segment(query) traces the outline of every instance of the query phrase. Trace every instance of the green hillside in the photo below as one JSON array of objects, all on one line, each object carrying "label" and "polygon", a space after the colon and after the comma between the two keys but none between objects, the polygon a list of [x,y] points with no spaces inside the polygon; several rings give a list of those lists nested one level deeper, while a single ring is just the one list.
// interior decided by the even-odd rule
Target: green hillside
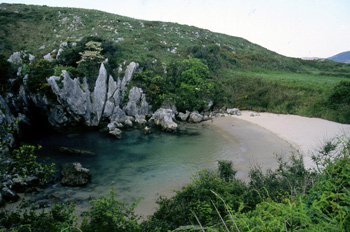
[{"label": "green hillside", "polygon": [[[238,107],[246,109],[320,117],[336,121],[350,123],[349,102],[347,98],[349,90],[350,65],[338,63],[326,60],[306,61],[299,59],[285,57],[241,38],[225,35],[194,27],[174,23],[140,20],[94,10],[11,4],[0,4],[0,52],[4,61],[15,51],[22,51],[27,54],[33,54],[38,62],[49,52],[55,58],[60,45],[65,42],[69,44],[77,43],[77,47],[68,49],[53,63],[48,65],[46,75],[54,75],[54,70],[69,69],[74,76],[95,76],[98,65],[85,64],[82,68],[76,63],[82,60],[82,54],[89,49],[86,45],[89,41],[101,42],[101,58],[108,58],[108,69],[114,76],[118,76],[117,70],[119,66],[132,61],[140,63],[141,71],[133,84],[141,86],[148,95],[152,104],[157,107],[166,101],[174,101],[182,111],[187,107],[200,110],[212,99],[215,107]],[[209,84],[207,93],[201,95],[194,101],[187,96],[176,98],[179,94],[175,91],[181,85],[174,83],[180,79],[179,74],[190,67],[180,68],[184,60],[198,58],[209,69],[205,74],[205,83]],[[28,73],[40,76],[34,69],[29,67]],[[32,87],[38,82],[45,82],[44,74],[40,81],[36,80]],[[178,103],[189,101],[195,102],[189,105]],[[41,72],[43,63],[37,64]]]}]

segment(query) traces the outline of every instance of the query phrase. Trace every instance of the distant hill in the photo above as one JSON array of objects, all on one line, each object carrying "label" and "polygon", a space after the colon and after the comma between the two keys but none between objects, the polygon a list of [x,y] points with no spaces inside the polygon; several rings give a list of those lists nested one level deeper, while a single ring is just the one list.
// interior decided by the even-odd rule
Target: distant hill
[{"label": "distant hill", "polygon": [[339,62],[346,63],[350,63],[350,51],[346,51],[348,52],[343,52],[328,58],[327,59]]}]

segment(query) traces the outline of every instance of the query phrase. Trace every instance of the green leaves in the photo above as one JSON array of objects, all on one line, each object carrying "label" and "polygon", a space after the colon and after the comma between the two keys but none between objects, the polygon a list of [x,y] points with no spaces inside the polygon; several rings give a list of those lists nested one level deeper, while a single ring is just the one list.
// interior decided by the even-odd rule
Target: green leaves
[{"label": "green leaves", "polygon": [[140,227],[137,221],[141,218],[133,212],[141,198],[130,206],[126,206],[125,202],[120,202],[115,199],[115,193],[114,189],[110,191],[110,195],[108,198],[103,196],[96,200],[90,202],[92,206],[90,210],[87,213],[84,219],[81,227],[83,231],[102,232],[108,231],[123,232],[133,232],[140,231]]}]

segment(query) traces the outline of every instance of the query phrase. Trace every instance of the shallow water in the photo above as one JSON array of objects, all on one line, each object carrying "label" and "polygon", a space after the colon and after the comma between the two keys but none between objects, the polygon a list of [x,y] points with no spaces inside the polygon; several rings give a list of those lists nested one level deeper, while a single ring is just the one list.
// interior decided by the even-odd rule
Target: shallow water
[{"label": "shallow water", "polygon": [[[253,127],[249,123],[235,122],[237,129],[236,135],[226,133],[208,124],[188,124],[182,125],[178,133],[172,134],[156,131],[152,134],[146,136],[139,130],[133,130],[124,132],[122,140],[118,140],[103,133],[96,131],[75,132],[68,134],[53,132],[37,137],[35,136],[24,142],[32,144],[40,144],[44,148],[37,154],[41,159],[45,158],[45,162],[54,162],[58,168],[65,162],[81,162],[84,167],[90,169],[92,176],[92,183],[84,187],[65,187],[57,183],[44,191],[51,194],[59,195],[62,200],[67,202],[71,201],[80,202],[78,206],[83,211],[88,205],[88,199],[93,199],[102,195],[107,196],[114,186],[118,200],[124,200],[128,203],[136,201],[139,197],[143,197],[136,211],[143,215],[151,214],[155,209],[155,200],[161,195],[172,196],[174,189],[179,190],[183,186],[191,181],[191,177],[200,169],[215,169],[217,165],[217,160],[232,160],[239,171],[237,176],[244,179],[247,177],[248,169],[252,161],[273,166],[273,153],[285,150],[291,151],[290,145],[284,142],[265,130]],[[82,156],[62,154],[57,149],[62,146],[86,150],[96,153],[94,155]],[[263,152],[253,158],[256,149]]]}]

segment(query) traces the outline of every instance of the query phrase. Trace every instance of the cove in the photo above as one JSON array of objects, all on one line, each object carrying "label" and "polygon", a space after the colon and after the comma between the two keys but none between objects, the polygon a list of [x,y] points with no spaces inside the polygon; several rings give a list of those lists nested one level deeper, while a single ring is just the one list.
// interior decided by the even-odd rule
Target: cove
[{"label": "cove", "polygon": [[[108,196],[111,189],[115,187],[116,199],[130,203],[142,197],[141,201],[137,208],[136,212],[144,216],[153,213],[156,208],[155,200],[161,195],[174,196],[174,190],[179,190],[185,185],[191,182],[192,176],[202,169],[216,170],[218,160],[231,160],[238,171],[237,177],[246,180],[248,176],[249,167],[256,164],[260,165],[264,169],[278,166],[273,154],[290,154],[294,149],[287,143],[268,131],[247,122],[232,118],[224,128],[212,125],[210,121],[200,124],[181,124],[177,133],[170,134],[155,130],[149,135],[144,135],[141,130],[136,129],[124,132],[121,141],[98,131],[75,131],[67,133],[49,132],[28,138],[22,143],[43,146],[41,150],[36,153],[41,160],[49,163],[54,162],[58,171],[63,163],[70,162],[79,162],[92,172],[92,183],[84,187],[69,187],[63,186],[58,182],[44,190],[44,195],[53,196],[63,202],[77,202],[77,211],[87,210],[89,200],[97,198],[102,195]],[[94,153],[96,155],[68,155],[58,151],[61,146],[86,150]]]}]

